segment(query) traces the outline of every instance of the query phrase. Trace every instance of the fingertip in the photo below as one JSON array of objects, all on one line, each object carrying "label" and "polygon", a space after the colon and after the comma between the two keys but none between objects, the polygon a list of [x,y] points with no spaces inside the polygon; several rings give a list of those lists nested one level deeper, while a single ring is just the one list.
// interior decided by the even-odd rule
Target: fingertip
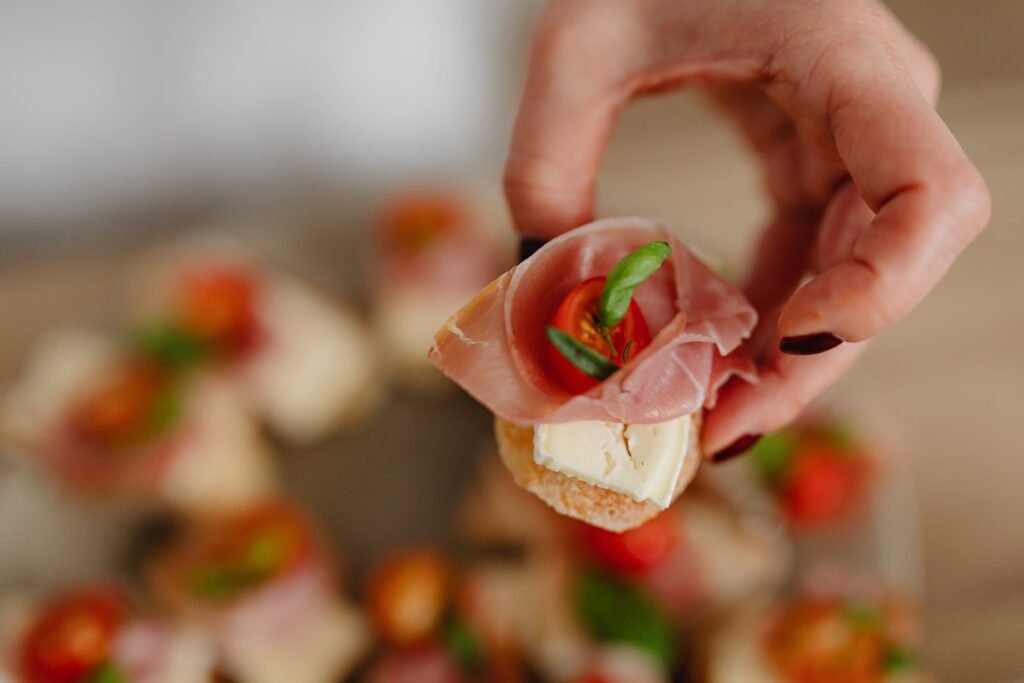
[{"label": "fingertip", "polygon": [[593,187],[588,183],[580,186],[579,176],[567,173],[551,162],[540,159],[509,158],[504,179],[504,193],[511,212],[516,230],[522,235],[540,239],[549,239],[591,220],[594,197]]}]

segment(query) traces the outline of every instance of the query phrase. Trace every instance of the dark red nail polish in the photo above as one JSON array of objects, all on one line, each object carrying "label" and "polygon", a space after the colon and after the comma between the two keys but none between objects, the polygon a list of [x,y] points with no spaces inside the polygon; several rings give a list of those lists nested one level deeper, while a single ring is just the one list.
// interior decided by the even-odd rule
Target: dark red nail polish
[{"label": "dark red nail polish", "polygon": [[784,353],[795,355],[813,355],[827,351],[843,343],[842,339],[831,333],[826,332],[799,336],[786,337],[781,340],[779,348]]},{"label": "dark red nail polish", "polygon": [[738,438],[728,446],[714,454],[711,459],[715,463],[720,463],[726,461],[742,454],[749,450],[761,439],[763,435],[759,433],[748,433]]},{"label": "dark red nail polish", "polygon": [[546,244],[547,240],[539,238],[529,237],[524,237],[520,239],[519,250],[519,262],[524,261]]}]

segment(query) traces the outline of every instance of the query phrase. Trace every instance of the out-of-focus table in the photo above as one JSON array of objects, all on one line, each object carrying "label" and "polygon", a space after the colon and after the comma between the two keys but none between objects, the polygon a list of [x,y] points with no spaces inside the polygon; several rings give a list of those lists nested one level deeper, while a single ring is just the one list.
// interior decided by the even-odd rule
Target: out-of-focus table
[{"label": "out-of-focus table", "polygon": [[[1024,252],[1024,128],[1024,85],[996,83],[949,92],[940,109],[990,183],[996,208],[992,224],[927,301],[911,317],[872,346],[855,372],[860,380],[876,387],[872,393],[905,429],[915,449],[915,473],[923,517],[929,657],[944,680],[999,681],[1024,674],[1024,532],[1019,524],[1024,462],[1019,435],[1020,384],[1024,377],[1024,273],[1019,260]],[[629,110],[609,152],[600,190],[603,213],[643,213],[682,227],[685,238],[708,251],[722,256],[727,271],[738,272],[763,209],[757,198],[758,177],[731,135],[697,100],[674,98],[646,101]],[[20,257],[0,257],[0,380],[10,379],[36,335],[57,323],[109,319],[124,259],[142,240],[138,236],[110,242],[77,236],[63,239],[57,250],[30,249]],[[331,270],[333,255],[360,239],[352,230],[327,226],[303,236],[295,248],[313,260],[324,284],[351,289],[356,276]]]}]

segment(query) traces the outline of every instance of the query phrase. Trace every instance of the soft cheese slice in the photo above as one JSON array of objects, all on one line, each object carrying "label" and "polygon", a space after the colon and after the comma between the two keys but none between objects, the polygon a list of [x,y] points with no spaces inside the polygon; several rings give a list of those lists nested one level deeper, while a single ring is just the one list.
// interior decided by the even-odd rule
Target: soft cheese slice
[{"label": "soft cheese slice", "polygon": [[648,424],[625,424],[610,422],[588,421],[543,425],[535,427],[534,458],[537,463],[552,470],[583,480],[593,485],[626,494],[639,501],[648,501],[665,509],[672,501],[691,439],[696,437],[691,414],[665,422]]}]

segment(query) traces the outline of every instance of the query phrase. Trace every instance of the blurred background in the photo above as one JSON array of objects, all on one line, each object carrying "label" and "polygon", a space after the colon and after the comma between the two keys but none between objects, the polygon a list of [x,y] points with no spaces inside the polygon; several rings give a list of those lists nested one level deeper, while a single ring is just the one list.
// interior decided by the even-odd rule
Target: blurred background
[{"label": "blurred background", "polygon": [[[500,172],[517,98],[530,22],[540,3],[509,0],[389,0],[303,3],[106,0],[94,2],[0,0],[0,382],[11,382],[45,330],[70,322],[111,325],[123,295],[124,264],[140,251],[185,229],[246,215],[259,220],[234,222],[234,231],[312,281],[367,307],[369,226],[382,196],[410,183],[454,183],[479,199],[499,233],[508,229],[500,200]],[[911,453],[910,475],[916,495],[899,522],[919,528],[927,659],[943,681],[1006,681],[1024,675],[1024,533],[1017,522],[1024,462],[1017,424],[1024,364],[1019,341],[1024,333],[1024,279],[1018,260],[1024,246],[1024,200],[1018,186],[1024,177],[1024,4],[1017,0],[898,2],[889,6],[936,53],[945,73],[940,112],[988,181],[995,209],[990,227],[919,310],[873,345],[847,382],[854,396],[896,424]],[[642,101],[628,109],[607,154],[600,184],[600,214],[640,214],[664,220],[703,251],[719,255],[727,273],[740,272],[763,211],[757,178],[739,143],[696,95],[686,93]],[[350,554],[368,556],[397,541],[445,537],[450,497],[417,487],[430,456],[445,460],[452,473],[437,490],[455,491],[470,477],[457,457],[421,444],[445,438],[441,406],[398,402],[393,413],[429,436],[413,442],[386,430],[356,433],[344,447],[358,453],[419,450],[419,465],[375,475],[367,465],[330,470],[339,478],[324,478],[312,455],[289,463],[284,475]],[[32,519],[13,518],[18,506],[2,507],[0,549],[0,581],[20,579],[40,566],[29,554]],[[371,513],[345,494],[346,479],[375,476],[395,494],[386,512]],[[464,451],[475,451],[488,429],[476,407],[459,402],[454,424],[472,424]]]}]

